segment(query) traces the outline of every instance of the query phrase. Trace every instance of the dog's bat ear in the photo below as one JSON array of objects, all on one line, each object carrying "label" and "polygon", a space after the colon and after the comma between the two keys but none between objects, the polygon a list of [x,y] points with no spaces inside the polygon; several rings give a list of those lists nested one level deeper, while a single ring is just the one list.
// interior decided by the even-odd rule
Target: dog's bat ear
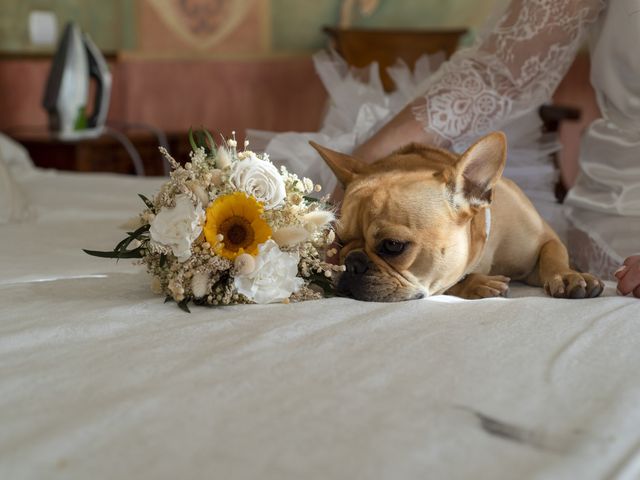
[{"label": "dog's bat ear", "polygon": [[341,184],[346,187],[354,179],[357,174],[362,173],[366,170],[367,165],[363,162],[353,157],[343,153],[337,152],[322,146],[312,141],[308,142],[313,148],[317,150],[320,155],[331,169],[338,179]]},{"label": "dog's bat ear", "polygon": [[486,206],[490,204],[492,199],[492,190],[502,174],[506,163],[507,145],[506,136],[501,132],[493,132],[483,137],[469,147],[456,163],[456,191],[462,194],[471,206]]}]

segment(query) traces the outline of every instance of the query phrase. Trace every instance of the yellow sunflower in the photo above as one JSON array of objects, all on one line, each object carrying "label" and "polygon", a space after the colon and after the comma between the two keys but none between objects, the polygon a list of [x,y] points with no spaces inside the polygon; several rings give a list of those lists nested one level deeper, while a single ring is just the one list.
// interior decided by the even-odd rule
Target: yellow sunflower
[{"label": "yellow sunflower", "polygon": [[[206,209],[206,222],[204,228],[204,232],[206,239],[214,248],[217,254],[232,260],[242,253],[248,253],[254,256],[258,254],[258,246],[266,241],[271,237],[272,231],[268,224],[261,216],[264,208],[260,202],[242,192],[236,192],[218,198]],[[218,235],[222,235],[222,242],[217,241]]]}]

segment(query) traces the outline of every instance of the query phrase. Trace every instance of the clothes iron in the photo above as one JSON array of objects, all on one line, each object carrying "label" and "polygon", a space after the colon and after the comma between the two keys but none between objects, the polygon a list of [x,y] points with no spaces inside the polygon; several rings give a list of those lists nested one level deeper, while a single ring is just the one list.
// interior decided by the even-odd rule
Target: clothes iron
[{"label": "clothes iron", "polygon": [[[72,140],[98,137],[103,133],[109,107],[112,79],[106,60],[98,48],[86,33],[82,32],[76,23],[70,21],[66,26],[51,67],[42,104],[49,114],[49,127],[53,135],[62,140]],[[93,97],[91,114],[89,117],[89,95],[93,90]],[[95,89],[90,89],[90,78],[95,79]]]}]

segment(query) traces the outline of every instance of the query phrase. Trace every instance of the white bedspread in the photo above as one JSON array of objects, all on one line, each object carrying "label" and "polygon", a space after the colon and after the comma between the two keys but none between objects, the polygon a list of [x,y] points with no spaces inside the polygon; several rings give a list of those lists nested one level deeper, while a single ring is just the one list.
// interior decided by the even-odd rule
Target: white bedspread
[{"label": "white bedspread", "polygon": [[398,304],[363,303],[347,299],[331,299],[303,304],[192,309],[189,315],[151,293],[144,273],[129,263],[87,257],[80,248],[108,249],[122,236],[117,227],[142,207],[134,193],[153,193],[159,181],[96,175],[55,175],[36,172],[23,182],[39,214],[37,223],[0,225],[0,479],[218,478],[223,479],[405,479],[636,479],[640,472],[640,300],[612,296],[589,300],[558,300],[542,297],[537,289],[514,286],[511,298],[469,301],[444,296]]}]

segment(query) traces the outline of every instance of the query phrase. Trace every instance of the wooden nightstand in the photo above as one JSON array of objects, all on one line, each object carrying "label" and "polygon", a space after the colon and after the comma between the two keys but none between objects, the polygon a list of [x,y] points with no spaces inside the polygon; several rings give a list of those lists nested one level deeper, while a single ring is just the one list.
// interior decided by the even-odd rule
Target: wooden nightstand
[{"label": "wooden nightstand", "polygon": [[[108,172],[128,174],[134,174],[134,167],[131,158],[119,141],[106,134],[94,139],[86,139],[70,142],[57,140],[48,131],[41,129],[15,129],[4,132],[23,145],[28,151],[36,166],[40,167],[85,172]],[[139,153],[147,176],[164,175],[163,160],[158,150],[158,138],[150,132],[142,130],[123,131]],[[189,145],[187,132],[176,132],[167,135],[169,150],[176,160],[184,162],[188,157]]]}]

